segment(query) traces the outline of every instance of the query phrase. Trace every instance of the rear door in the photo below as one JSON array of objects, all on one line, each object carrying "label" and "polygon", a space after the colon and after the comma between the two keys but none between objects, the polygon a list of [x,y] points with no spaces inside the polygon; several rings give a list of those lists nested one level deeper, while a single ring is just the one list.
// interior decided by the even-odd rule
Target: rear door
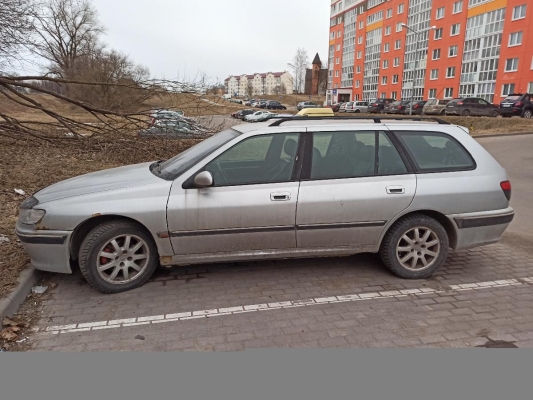
[{"label": "rear door", "polygon": [[404,156],[400,155],[394,144],[394,138],[383,128],[376,130],[375,126],[369,125],[348,131],[331,128],[322,128],[311,133],[307,138],[312,144],[307,146],[300,186],[296,220],[297,228],[297,248],[330,248],[371,246],[377,243],[386,223],[409,206],[415,194],[416,188],[416,178]]}]

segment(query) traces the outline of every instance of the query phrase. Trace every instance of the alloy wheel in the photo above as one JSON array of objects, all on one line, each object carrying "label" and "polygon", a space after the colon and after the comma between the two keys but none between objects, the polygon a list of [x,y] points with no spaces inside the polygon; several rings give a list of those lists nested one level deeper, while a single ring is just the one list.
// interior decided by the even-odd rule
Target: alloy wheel
[{"label": "alloy wheel", "polygon": [[433,230],[426,227],[416,227],[407,231],[399,240],[396,246],[396,255],[399,262],[404,268],[413,271],[419,271],[431,267],[437,259],[441,250],[439,237]]},{"label": "alloy wheel", "polygon": [[148,245],[142,238],[134,235],[121,235],[115,237],[102,247],[98,253],[97,270],[102,279],[113,284],[119,285],[128,283],[140,277],[148,266],[150,257],[150,253]]}]

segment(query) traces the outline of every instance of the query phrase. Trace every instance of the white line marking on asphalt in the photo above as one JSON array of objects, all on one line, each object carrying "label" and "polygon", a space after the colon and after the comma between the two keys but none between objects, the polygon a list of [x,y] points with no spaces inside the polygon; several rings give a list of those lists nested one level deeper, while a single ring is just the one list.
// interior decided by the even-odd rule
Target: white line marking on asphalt
[{"label": "white line marking on asphalt", "polygon": [[84,323],[33,328],[36,333],[56,334],[94,331],[104,329],[116,329],[124,327],[186,321],[184,320],[200,319],[228,315],[232,315],[255,312],[313,306],[317,305],[363,301],[391,298],[403,298],[411,296],[416,298],[431,294],[471,291],[492,288],[499,288],[525,285],[533,282],[533,277],[528,278],[512,279],[482,282],[467,284],[450,285],[448,290],[440,290],[424,287],[416,289],[396,290],[336,296],[261,304],[256,304],[204,310],[190,311],[171,314],[148,316],[133,318],[104,321],[88,322]]}]

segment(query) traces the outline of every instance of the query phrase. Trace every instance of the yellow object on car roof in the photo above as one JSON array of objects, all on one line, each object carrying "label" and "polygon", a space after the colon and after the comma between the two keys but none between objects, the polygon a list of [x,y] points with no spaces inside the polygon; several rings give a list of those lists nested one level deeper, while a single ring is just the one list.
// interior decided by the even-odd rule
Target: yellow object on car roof
[{"label": "yellow object on car roof", "polygon": [[305,108],[307,109],[303,109],[296,114],[297,116],[312,117],[326,117],[330,116],[333,117],[334,113],[332,109],[330,108]]}]

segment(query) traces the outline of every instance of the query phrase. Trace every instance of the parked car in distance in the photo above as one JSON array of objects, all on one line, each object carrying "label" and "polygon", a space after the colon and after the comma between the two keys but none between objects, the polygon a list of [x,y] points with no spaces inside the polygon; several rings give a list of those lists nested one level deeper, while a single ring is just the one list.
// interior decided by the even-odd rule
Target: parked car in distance
[{"label": "parked car in distance", "polygon": [[258,117],[256,120],[250,122],[264,122],[271,119],[276,118],[287,118],[294,117],[294,115],[292,114],[280,114],[269,112],[270,113],[266,113]]},{"label": "parked car in distance", "polygon": [[339,112],[345,112],[343,113],[347,112],[347,109],[354,103],[352,102],[345,102],[347,103],[342,103],[340,107]]},{"label": "parked car in distance", "polygon": [[267,101],[266,104],[265,108],[267,109],[286,110],[287,108],[277,101],[275,101],[269,100],[271,101]]},{"label": "parked car in distance", "polygon": [[350,106],[352,107],[347,108],[346,111],[352,113],[367,113],[368,111],[368,105],[369,103],[365,101],[356,101]]},{"label": "parked car in distance", "polygon": [[152,138],[158,137],[173,138],[181,138],[191,136],[191,135],[205,133],[207,129],[195,126],[184,121],[166,120],[161,120],[152,126],[139,132],[139,137]]},{"label": "parked car in distance", "polygon": [[180,110],[158,109],[154,109],[150,115],[150,121],[149,125],[151,126],[155,125],[157,121],[168,120],[187,120],[184,116],[184,112]]},{"label": "parked car in distance", "polygon": [[404,114],[404,113],[407,108],[408,111],[408,106],[410,102],[409,100],[400,100],[387,104],[385,104],[382,112],[386,114]]},{"label": "parked car in distance", "polygon": [[447,99],[429,99],[426,103],[423,108],[423,114],[428,115],[445,115],[445,110],[447,103],[451,100]]},{"label": "parked car in distance", "polygon": [[[92,287],[104,293],[119,293],[136,288],[148,281],[158,266],[182,265],[307,257],[346,256],[363,252],[378,253],[386,267],[393,273],[405,279],[421,279],[429,277],[445,263],[450,248],[456,258],[466,256],[463,250],[498,242],[515,215],[510,205],[511,185],[506,172],[490,154],[462,127],[425,121],[360,121],[331,117],[328,121],[296,118],[276,124],[239,125],[216,134],[168,160],[131,165],[75,177],[40,190],[22,202],[16,227],[16,233],[36,269],[58,273],[72,273],[75,264]],[[302,168],[298,155],[305,161]],[[279,266],[268,272],[277,273]]]},{"label": "parked car in distance", "polygon": [[265,100],[260,100],[257,105],[258,108],[266,108],[267,101]]},{"label": "parked car in distance", "polygon": [[244,105],[247,106],[252,106],[253,102],[254,104],[256,100],[254,99],[247,99],[246,101],[245,99]]},{"label": "parked car in distance", "polygon": [[247,109],[243,109],[245,110],[239,110],[236,114],[236,118],[243,120],[245,119],[243,118],[247,115],[253,114],[255,111],[256,110]]},{"label": "parked car in distance", "polygon": [[244,121],[249,122],[256,122],[262,115],[266,114],[270,114],[270,112],[268,111],[256,111],[255,113],[249,114],[244,117]]},{"label": "parked car in distance", "polygon": [[381,98],[369,102],[368,108],[368,112],[371,113],[382,113],[385,106],[397,100],[389,98]]},{"label": "parked car in distance", "polygon": [[533,104],[530,100],[533,98],[533,94],[509,94],[500,104],[500,116],[505,117],[520,116],[526,118],[533,118]]},{"label": "parked car in distance", "polygon": [[336,103],[329,106],[334,112],[339,112],[340,110],[341,103]]},{"label": "parked car in distance", "polygon": [[[416,101],[416,99],[413,103],[412,108],[412,115],[422,115],[424,106],[426,103],[426,101]],[[406,107],[404,114],[409,115],[410,111],[410,102],[409,102]]]},{"label": "parked car in distance", "polygon": [[316,103],[307,101],[308,102],[301,102],[296,106],[297,110],[300,111],[303,109],[310,108],[319,108],[319,107]]},{"label": "parked car in distance", "polygon": [[499,107],[486,101],[485,99],[474,97],[468,98],[459,98],[449,101],[446,107],[446,115],[475,116],[484,116],[497,117],[499,114]]}]

